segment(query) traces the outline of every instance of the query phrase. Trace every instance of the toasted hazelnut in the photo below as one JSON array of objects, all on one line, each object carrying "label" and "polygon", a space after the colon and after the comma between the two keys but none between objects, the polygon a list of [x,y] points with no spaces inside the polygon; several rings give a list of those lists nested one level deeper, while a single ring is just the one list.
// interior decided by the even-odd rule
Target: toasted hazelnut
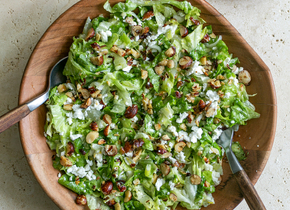
[{"label": "toasted hazelnut", "polygon": [[132,195],[131,191],[127,190],[125,193],[124,203],[125,201],[125,203],[130,201],[132,197]]},{"label": "toasted hazelnut", "polygon": [[86,89],[82,88],[80,91],[84,99],[88,99],[90,96],[90,92]]},{"label": "toasted hazelnut", "polygon": [[114,206],[114,210],[121,210],[121,206],[120,203],[116,203]]},{"label": "toasted hazelnut", "polygon": [[210,107],[207,111],[206,113],[206,117],[212,117],[214,115],[215,111],[216,110],[212,107]]},{"label": "toasted hazelnut", "polygon": [[182,81],[178,81],[176,85],[177,87],[178,88],[182,86],[183,84],[183,82]]},{"label": "toasted hazelnut", "polygon": [[112,123],[112,119],[110,115],[106,114],[103,116],[103,120],[106,124],[110,125]]},{"label": "toasted hazelnut", "polygon": [[161,66],[166,66],[168,62],[168,60],[166,59],[164,59],[157,64]]},{"label": "toasted hazelnut", "polygon": [[238,77],[239,82],[243,83],[245,85],[249,85],[251,81],[251,77],[250,73],[246,70],[242,70],[244,71],[239,72]]},{"label": "toasted hazelnut", "polygon": [[108,156],[115,156],[118,152],[117,146],[115,145],[105,145],[105,151]]},{"label": "toasted hazelnut", "polygon": [[206,103],[201,99],[198,104],[198,107],[201,112],[206,106]]},{"label": "toasted hazelnut", "polygon": [[108,201],[107,200],[106,204],[111,207],[115,205],[116,203],[117,202],[113,199],[112,199]]},{"label": "toasted hazelnut", "polygon": [[143,16],[142,20],[144,21],[145,20],[152,18],[154,15],[153,11],[147,11]]},{"label": "toasted hazelnut", "polygon": [[60,164],[63,166],[68,167],[72,166],[72,162],[66,157],[65,156],[61,156],[60,160]]},{"label": "toasted hazelnut", "polygon": [[63,107],[64,110],[71,111],[73,106],[73,104],[64,104]]},{"label": "toasted hazelnut", "polygon": [[85,102],[82,104],[81,104],[80,108],[84,108],[84,109],[88,108],[91,104],[92,103],[90,98],[87,98]]},{"label": "toasted hazelnut", "polygon": [[155,69],[155,71],[157,75],[161,75],[163,72],[165,68],[163,67],[165,66],[156,66]]},{"label": "toasted hazelnut", "polygon": [[155,186],[156,181],[157,183],[158,175],[155,173],[154,173],[152,178],[152,182]]},{"label": "toasted hazelnut", "polygon": [[172,68],[174,68],[175,64],[173,60],[168,60],[167,65],[167,67],[171,69]]},{"label": "toasted hazelnut", "polygon": [[172,193],[170,193],[169,197],[172,201],[176,202],[178,199],[176,195]]},{"label": "toasted hazelnut", "polygon": [[120,49],[115,45],[113,45],[110,49],[111,52],[118,53],[118,49]]},{"label": "toasted hazelnut", "polygon": [[144,140],[142,139],[136,139],[138,140],[134,140],[133,145],[134,148],[138,148],[143,146],[144,144]]},{"label": "toasted hazelnut", "polygon": [[141,79],[145,80],[146,78],[147,80],[148,75],[148,71],[141,69]]},{"label": "toasted hazelnut", "polygon": [[190,178],[191,184],[195,185],[199,185],[201,182],[201,177],[197,175],[194,174],[193,176],[192,174]]},{"label": "toasted hazelnut", "polygon": [[70,142],[68,142],[66,148],[66,154],[67,156],[71,156],[74,152],[75,150],[74,149],[74,145]]},{"label": "toasted hazelnut", "polygon": [[99,41],[101,39],[101,35],[98,33],[96,33],[95,37],[96,41]]},{"label": "toasted hazelnut", "polygon": [[180,125],[180,129],[185,130],[183,131],[187,131],[187,127],[185,123],[183,123]]},{"label": "toasted hazelnut", "polygon": [[205,34],[205,35],[201,41],[201,43],[205,43],[209,42],[210,38],[211,37],[207,34]]},{"label": "toasted hazelnut", "polygon": [[139,159],[142,153],[142,149],[141,148],[137,148],[139,149],[134,153],[133,158],[133,160],[136,164]]},{"label": "toasted hazelnut", "polygon": [[135,115],[136,117],[136,115],[138,111],[138,106],[133,104],[132,106],[127,107],[127,108],[124,114],[125,118],[133,118]]},{"label": "toasted hazelnut", "polygon": [[175,144],[174,148],[176,152],[181,152],[186,145],[186,143],[184,142],[179,142]]},{"label": "toasted hazelnut", "polygon": [[172,156],[173,155],[169,152],[166,152],[162,154],[161,157],[164,158],[168,158]]},{"label": "toasted hazelnut", "polygon": [[171,46],[170,48],[165,51],[165,55],[168,57],[173,57],[176,53],[176,47],[175,46]]},{"label": "toasted hazelnut", "polygon": [[170,168],[167,164],[163,163],[160,165],[160,169],[163,175],[163,176],[167,176],[170,172]]},{"label": "toasted hazelnut", "polygon": [[193,61],[189,56],[185,56],[183,57],[179,60],[179,64],[182,69],[186,69],[190,67]]},{"label": "toasted hazelnut", "polygon": [[221,84],[219,80],[213,79],[211,79],[207,82],[210,84],[211,88],[216,89],[217,89],[221,87]]},{"label": "toasted hazelnut", "polygon": [[113,185],[112,181],[106,181],[101,187],[102,192],[106,195],[110,194],[113,189]]},{"label": "toasted hazelnut", "polygon": [[161,129],[161,125],[159,124],[155,124],[154,126],[157,131]]},{"label": "toasted hazelnut", "polygon": [[175,94],[176,98],[181,98],[182,96],[182,95],[179,91],[175,91]]},{"label": "toasted hazelnut", "polygon": [[85,41],[87,41],[95,36],[95,32],[93,28],[90,28],[88,31],[87,35],[85,39]]},{"label": "toasted hazelnut", "polygon": [[166,134],[162,136],[161,139],[167,141],[171,140],[170,139],[168,135]]},{"label": "toasted hazelnut", "polygon": [[61,93],[67,91],[67,88],[65,84],[60,84],[57,89],[58,89],[58,92]]},{"label": "toasted hazelnut", "polygon": [[120,192],[124,192],[126,190],[125,181],[120,180],[116,182],[116,185]]},{"label": "toasted hazelnut", "polygon": [[135,59],[138,59],[139,58],[141,54],[135,50],[133,49],[131,49],[131,53]]},{"label": "toasted hazelnut", "polygon": [[93,121],[90,125],[91,130],[96,131],[98,131],[99,130],[98,125],[97,123]]},{"label": "toasted hazelnut", "polygon": [[76,198],[75,203],[76,201],[76,204],[85,206],[87,204],[87,200],[85,195],[78,195]]},{"label": "toasted hazelnut", "polygon": [[103,64],[104,58],[103,60],[103,55],[100,56],[94,57],[89,58],[91,59],[89,60],[93,63],[92,64],[99,66]]},{"label": "toasted hazelnut", "polygon": [[103,139],[100,139],[98,142],[99,145],[102,145],[106,143],[107,142]]},{"label": "toasted hazelnut", "polygon": [[205,187],[209,187],[210,185],[211,184],[207,181],[205,181],[204,185]]},{"label": "toasted hazelnut", "polygon": [[110,129],[110,125],[107,125],[104,130],[104,135],[107,136],[109,135]]},{"label": "toasted hazelnut", "polygon": [[141,35],[143,33],[143,29],[142,26],[138,25],[134,26],[131,27],[131,32],[134,37]]},{"label": "toasted hazelnut", "polygon": [[202,56],[200,60],[201,64],[202,65],[206,65],[207,64],[207,60],[206,56],[203,56],[203,58]]},{"label": "toasted hazelnut", "polygon": [[89,144],[93,143],[95,140],[96,139],[99,137],[99,133],[96,131],[92,131],[88,133],[86,137],[86,142]]},{"label": "toasted hazelnut", "polygon": [[146,25],[143,29],[142,34],[143,35],[147,34],[150,30],[151,29],[147,26]]},{"label": "toasted hazelnut", "polygon": [[188,29],[182,25],[180,25],[180,34],[182,38],[186,37],[188,34]]},{"label": "toasted hazelnut", "polygon": [[190,19],[194,24],[198,26],[199,24],[200,26],[200,21],[195,19],[192,17],[190,17]]},{"label": "toasted hazelnut", "polygon": [[120,48],[118,48],[117,53],[119,56],[124,57],[126,55],[126,51]]},{"label": "toasted hazelnut", "polygon": [[220,75],[218,75],[217,78],[219,80],[224,80],[226,78],[224,76]]}]

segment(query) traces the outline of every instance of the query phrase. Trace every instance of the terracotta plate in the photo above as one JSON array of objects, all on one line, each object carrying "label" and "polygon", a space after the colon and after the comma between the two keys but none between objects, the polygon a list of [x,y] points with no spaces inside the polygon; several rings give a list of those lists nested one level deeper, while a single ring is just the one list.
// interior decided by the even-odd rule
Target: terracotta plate
[{"label": "terracotta plate", "polygon": [[[202,11],[202,16],[213,28],[214,33],[222,36],[230,51],[234,56],[240,58],[241,66],[250,71],[252,78],[252,83],[247,88],[249,94],[257,93],[257,96],[251,98],[251,102],[255,105],[257,110],[261,115],[260,119],[251,120],[247,126],[242,126],[239,131],[235,135],[235,140],[239,140],[241,144],[249,153],[248,158],[241,163],[253,183],[256,183],[264,168],[269,157],[273,142],[276,126],[276,118],[277,112],[275,91],[270,71],[266,65],[229,22],[217,11],[204,0],[192,0],[191,3]],[[19,105],[24,103],[45,91],[47,85],[49,72],[53,65],[60,59],[67,55],[72,41],[72,37],[81,33],[85,21],[88,16],[93,18],[102,13],[107,14],[103,8],[104,0],[97,1],[83,0],[76,4],[59,17],[50,27],[39,41],[32,54],[25,71],[20,90]],[[58,184],[58,171],[52,167],[52,153],[47,146],[45,137],[43,137],[46,111],[45,106],[41,106],[20,122],[20,132],[23,148],[30,166],[36,178],[45,191],[58,206],[62,209],[84,209],[88,207],[77,206],[74,202],[76,195],[72,192]],[[208,206],[207,210],[218,209],[232,209],[241,202],[242,196],[238,186],[230,171],[228,164],[225,162],[223,179],[222,183],[217,187],[216,191],[213,195],[217,204]],[[111,4],[117,2],[117,0],[111,0]]]}]

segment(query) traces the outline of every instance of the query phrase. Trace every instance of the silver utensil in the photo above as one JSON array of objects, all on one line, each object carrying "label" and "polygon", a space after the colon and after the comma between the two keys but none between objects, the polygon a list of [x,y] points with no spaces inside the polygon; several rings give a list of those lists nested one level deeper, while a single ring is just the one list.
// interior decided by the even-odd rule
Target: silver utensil
[{"label": "silver utensil", "polygon": [[222,133],[217,143],[224,148],[229,164],[233,174],[237,181],[246,201],[248,205],[251,210],[264,210],[266,209],[262,201],[254,187],[245,171],[243,169],[233,152],[231,147],[232,145],[233,136],[235,129],[235,127],[226,130]]},{"label": "silver utensil", "polygon": [[48,98],[50,89],[54,87],[59,84],[66,82],[66,78],[62,73],[66,63],[67,59],[67,56],[56,63],[53,67],[50,73],[49,78],[49,82],[47,90],[44,93],[28,102],[28,103],[21,105],[0,117],[0,133],[7,129],[11,126],[18,122],[27,115],[34,110],[44,103]]}]

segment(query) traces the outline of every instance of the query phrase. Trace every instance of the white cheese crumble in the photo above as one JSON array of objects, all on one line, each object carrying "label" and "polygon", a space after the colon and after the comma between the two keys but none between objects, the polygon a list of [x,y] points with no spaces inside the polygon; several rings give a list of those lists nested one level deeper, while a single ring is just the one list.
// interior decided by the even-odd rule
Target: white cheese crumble
[{"label": "white cheese crumble", "polygon": [[108,42],[108,37],[112,36],[112,32],[108,30],[106,31],[99,31],[99,32],[101,36],[102,41],[104,42]]},{"label": "white cheese crumble", "polygon": [[175,186],[175,183],[171,181],[169,181],[169,184],[170,190],[174,190]]},{"label": "white cheese crumble", "polygon": [[128,66],[124,68],[123,67],[123,71],[126,72],[130,72],[130,71],[132,67],[133,66]]},{"label": "white cheese crumble", "polygon": [[185,156],[182,150],[181,152],[180,152],[175,156],[177,160],[181,163],[187,163],[185,159]]},{"label": "white cheese crumble", "polygon": [[173,134],[173,135],[177,137],[178,135],[177,130],[176,132],[176,127],[171,125],[172,126],[170,126],[166,129]]},{"label": "white cheese crumble", "polygon": [[180,113],[179,118],[175,121],[178,123],[182,123],[182,122],[188,115],[188,113],[184,112],[185,113]]},{"label": "white cheese crumble", "polygon": [[83,137],[83,135],[81,134],[72,134],[72,132],[70,132],[70,139],[73,141],[79,138]]},{"label": "white cheese crumble", "polygon": [[155,184],[157,191],[160,191],[161,186],[164,184],[165,184],[165,180],[161,178],[158,178]]},{"label": "white cheese crumble", "polygon": [[215,102],[213,101],[218,101],[219,100],[219,96],[217,92],[216,91],[208,90],[206,93],[206,95],[210,101]]}]

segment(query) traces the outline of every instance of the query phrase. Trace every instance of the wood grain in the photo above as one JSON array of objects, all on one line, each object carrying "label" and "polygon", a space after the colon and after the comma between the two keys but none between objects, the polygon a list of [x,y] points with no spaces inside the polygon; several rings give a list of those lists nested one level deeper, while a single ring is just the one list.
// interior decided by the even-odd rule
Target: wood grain
[{"label": "wood grain", "polygon": [[7,129],[13,125],[19,122],[19,121],[30,113],[30,111],[27,105],[25,104],[24,104],[10,111],[4,115],[0,117],[0,133]]},{"label": "wood grain", "polygon": [[235,177],[238,183],[243,195],[244,196],[247,203],[251,210],[266,210],[266,209],[262,201],[254,187],[251,183],[250,179],[249,178],[244,170],[242,170],[234,174]]},{"label": "wood grain", "polygon": [[[250,94],[257,93],[257,96],[251,98],[251,102],[255,104],[257,112],[261,114],[260,118],[249,121],[247,126],[241,126],[239,131],[235,135],[234,140],[238,140],[241,144],[249,153],[248,158],[241,163],[253,184],[256,183],[266,164],[272,148],[276,126],[277,111],[276,102],[276,97],[272,77],[269,69],[261,59],[242,37],[239,33],[223,16],[204,0],[192,0],[190,2],[201,10],[202,18],[206,20],[208,25],[212,25],[214,33],[222,36],[231,53],[241,61],[241,65],[251,73],[252,79],[252,84],[246,88]],[[26,102],[45,91],[47,84],[49,71],[56,62],[67,55],[72,41],[72,37],[77,35],[82,32],[82,28],[88,16],[93,18],[101,14],[107,14],[102,6],[105,0],[96,1],[86,0],[82,0],[76,4],[59,17],[50,27],[43,36],[35,48],[28,63],[23,77],[20,92],[19,101],[20,105]],[[57,179],[58,170],[53,169],[51,159],[52,153],[46,144],[46,140],[43,135],[46,110],[44,106],[41,106],[20,122],[20,132],[22,144],[30,166],[36,178],[45,191],[58,206],[62,209],[75,209],[79,210],[87,208],[85,207],[77,206],[74,201],[76,195],[58,184]],[[218,209],[229,210],[234,208],[240,203],[243,198],[241,191],[237,183],[230,170],[229,165],[223,163],[224,173],[222,183],[216,188],[216,192],[213,194],[216,204],[205,208],[208,210]],[[112,4],[118,2],[118,0],[110,0]]]}]

